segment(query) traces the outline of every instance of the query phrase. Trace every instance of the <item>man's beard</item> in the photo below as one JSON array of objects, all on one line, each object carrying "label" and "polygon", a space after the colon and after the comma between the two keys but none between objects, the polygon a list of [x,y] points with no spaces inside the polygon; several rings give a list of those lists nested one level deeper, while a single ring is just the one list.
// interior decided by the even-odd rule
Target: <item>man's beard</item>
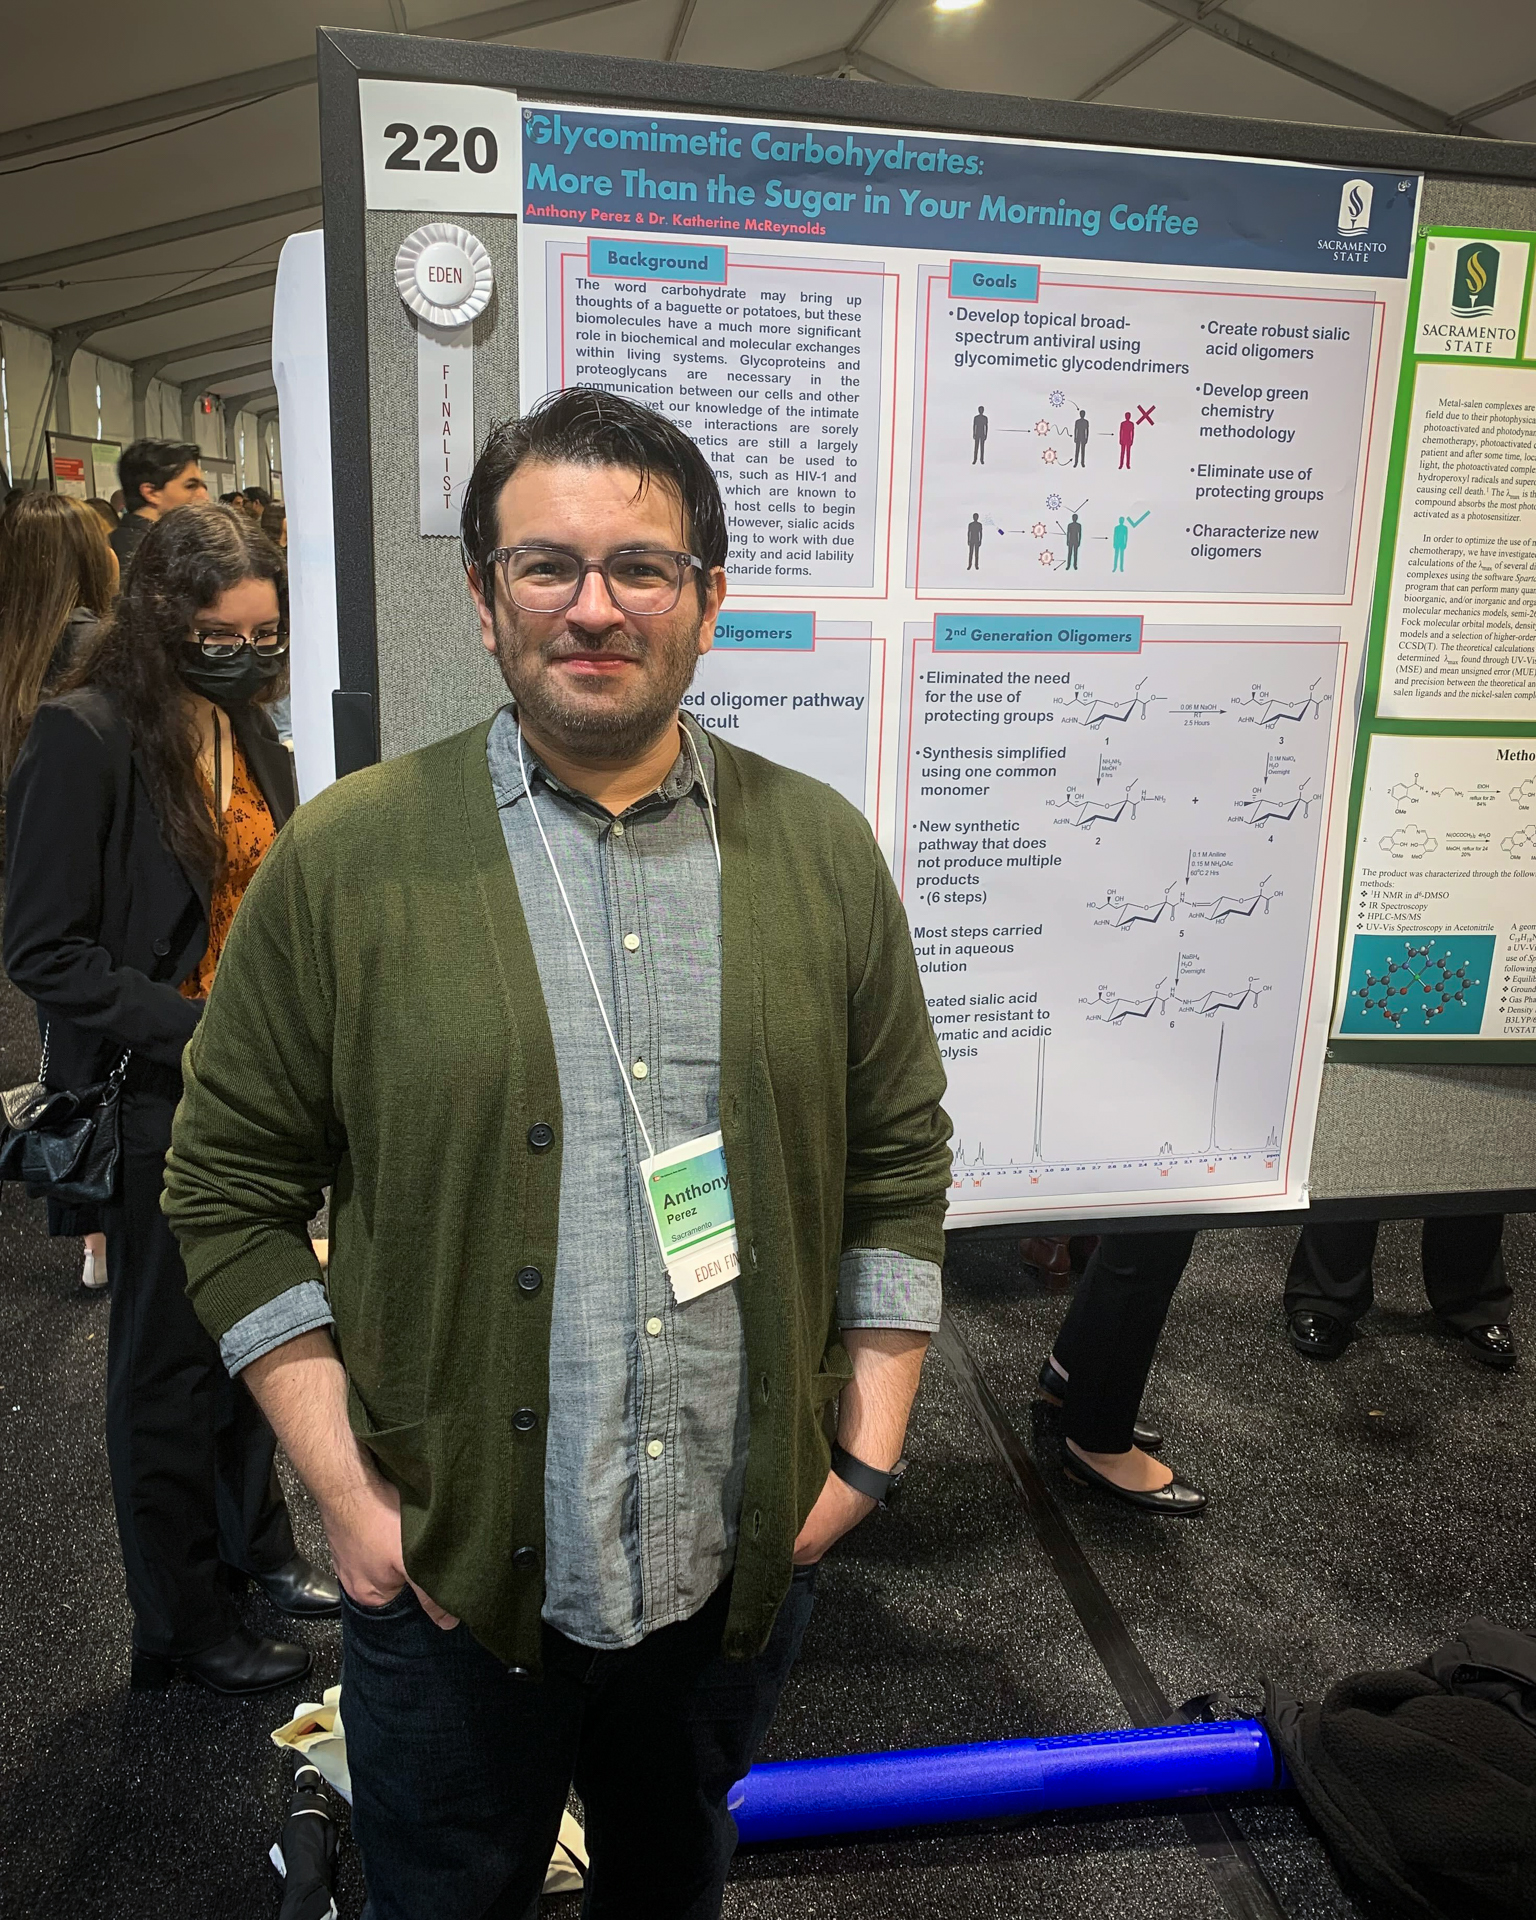
[{"label": "man's beard", "polygon": [[[620,628],[597,644],[579,640],[566,628],[543,640],[518,633],[518,611],[497,603],[493,615],[498,663],[519,711],[536,733],[577,756],[622,763],[649,749],[674,717],[697,669],[701,616],[689,621],[681,605],[666,628],[653,621],[644,639]],[[575,653],[600,652],[642,663],[626,698],[607,690],[605,697],[594,698],[568,693],[553,676],[550,663]]]}]

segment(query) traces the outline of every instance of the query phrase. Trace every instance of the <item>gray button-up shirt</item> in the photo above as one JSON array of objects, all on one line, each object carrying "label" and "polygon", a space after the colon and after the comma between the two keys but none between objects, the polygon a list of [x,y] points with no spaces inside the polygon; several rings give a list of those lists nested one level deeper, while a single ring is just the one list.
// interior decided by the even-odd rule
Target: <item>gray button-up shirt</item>
[{"label": "gray button-up shirt", "polygon": [[[488,765],[550,1018],[562,1093],[562,1171],[549,1364],[549,1425],[546,1440],[546,1621],[583,1645],[620,1648],[699,1610],[733,1565],[749,1430],[745,1346],[737,1285],[723,1285],[681,1307],[673,1299],[638,1170],[645,1151],[630,1093],[659,1152],[719,1128],[720,885],[701,775],[712,782],[714,760],[706,737],[689,728],[699,764],[685,748],[657,792],[617,816],[558,783],[524,747],[532,806],[519,768],[516,718],[509,707],[491,725]],[[840,1324],[936,1330],[941,1303],[938,1267],[886,1250],[849,1251],[838,1275]],[[226,1334],[222,1350],[232,1370],[329,1316],[320,1288],[310,1285],[269,1304]],[[619,1051],[616,1060],[570,920],[575,917]],[[569,918],[538,828],[541,823],[571,907]]]}]

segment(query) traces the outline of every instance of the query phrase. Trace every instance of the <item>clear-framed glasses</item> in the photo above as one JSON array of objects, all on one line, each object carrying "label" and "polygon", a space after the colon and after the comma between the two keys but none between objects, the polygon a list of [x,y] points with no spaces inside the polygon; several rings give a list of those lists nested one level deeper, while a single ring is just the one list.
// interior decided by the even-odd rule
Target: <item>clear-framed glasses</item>
[{"label": "clear-framed glasses", "polygon": [[495,549],[488,557],[510,601],[523,611],[553,614],[566,612],[580,596],[588,572],[600,572],[610,598],[619,611],[637,615],[665,614],[676,608],[690,570],[703,570],[703,560],[688,552],[647,548],[623,549],[602,560],[585,560],[576,552],[552,546],[520,546]]},{"label": "clear-framed glasses", "polygon": [[280,624],[270,624],[258,628],[249,634],[225,629],[196,629],[186,643],[196,645],[205,658],[218,661],[229,661],[249,646],[260,658],[267,659],[282,655],[289,650],[290,637]]}]

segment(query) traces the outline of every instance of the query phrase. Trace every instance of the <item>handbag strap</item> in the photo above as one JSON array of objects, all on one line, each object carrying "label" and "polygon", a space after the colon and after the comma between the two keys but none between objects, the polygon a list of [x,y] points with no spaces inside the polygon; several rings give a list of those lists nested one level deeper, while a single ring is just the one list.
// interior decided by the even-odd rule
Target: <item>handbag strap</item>
[{"label": "handbag strap", "polygon": [[[40,1084],[46,1084],[50,1053],[51,1023],[45,1022],[43,1032],[42,1048],[37,1078]],[[120,1086],[123,1082],[131,1055],[131,1049],[125,1049],[108,1077]]]}]

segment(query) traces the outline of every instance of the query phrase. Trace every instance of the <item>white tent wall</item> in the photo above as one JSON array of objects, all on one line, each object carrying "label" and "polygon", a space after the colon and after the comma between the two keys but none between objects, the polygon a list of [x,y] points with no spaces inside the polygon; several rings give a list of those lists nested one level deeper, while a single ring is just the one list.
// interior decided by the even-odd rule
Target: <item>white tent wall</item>
[{"label": "white tent wall", "polygon": [[133,437],[132,372],[126,364],[100,357],[97,366],[101,397],[102,439],[127,444]]},{"label": "white tent wall", "polygon": [[[224,429],[222,409],[216,400],[210,412],[203,413],[200,400],[194,401],[192,441],[203,452],[218,457],[224,457]],[[179,418],[174,438],[179,440],[182,436]]]},{"label": "white tent wall", "polygon": [[44,416],[44,405],[51,386],[51,352],[48,336],[6,320],[0,328],[0,351],[4,352],[6,413],[11,458],[6,464],[14,481],[42,474],[44,463],[43,430],[53,422]]},{"label": "white tent wall", "polygon": [[[97,375],[97,357],[89,352],[81,351],[76,353],[71,364],[68,383],[68,425],[71,432],[91,439],[98,438]],[[63,410],[55,406],[55,425]]]}]

